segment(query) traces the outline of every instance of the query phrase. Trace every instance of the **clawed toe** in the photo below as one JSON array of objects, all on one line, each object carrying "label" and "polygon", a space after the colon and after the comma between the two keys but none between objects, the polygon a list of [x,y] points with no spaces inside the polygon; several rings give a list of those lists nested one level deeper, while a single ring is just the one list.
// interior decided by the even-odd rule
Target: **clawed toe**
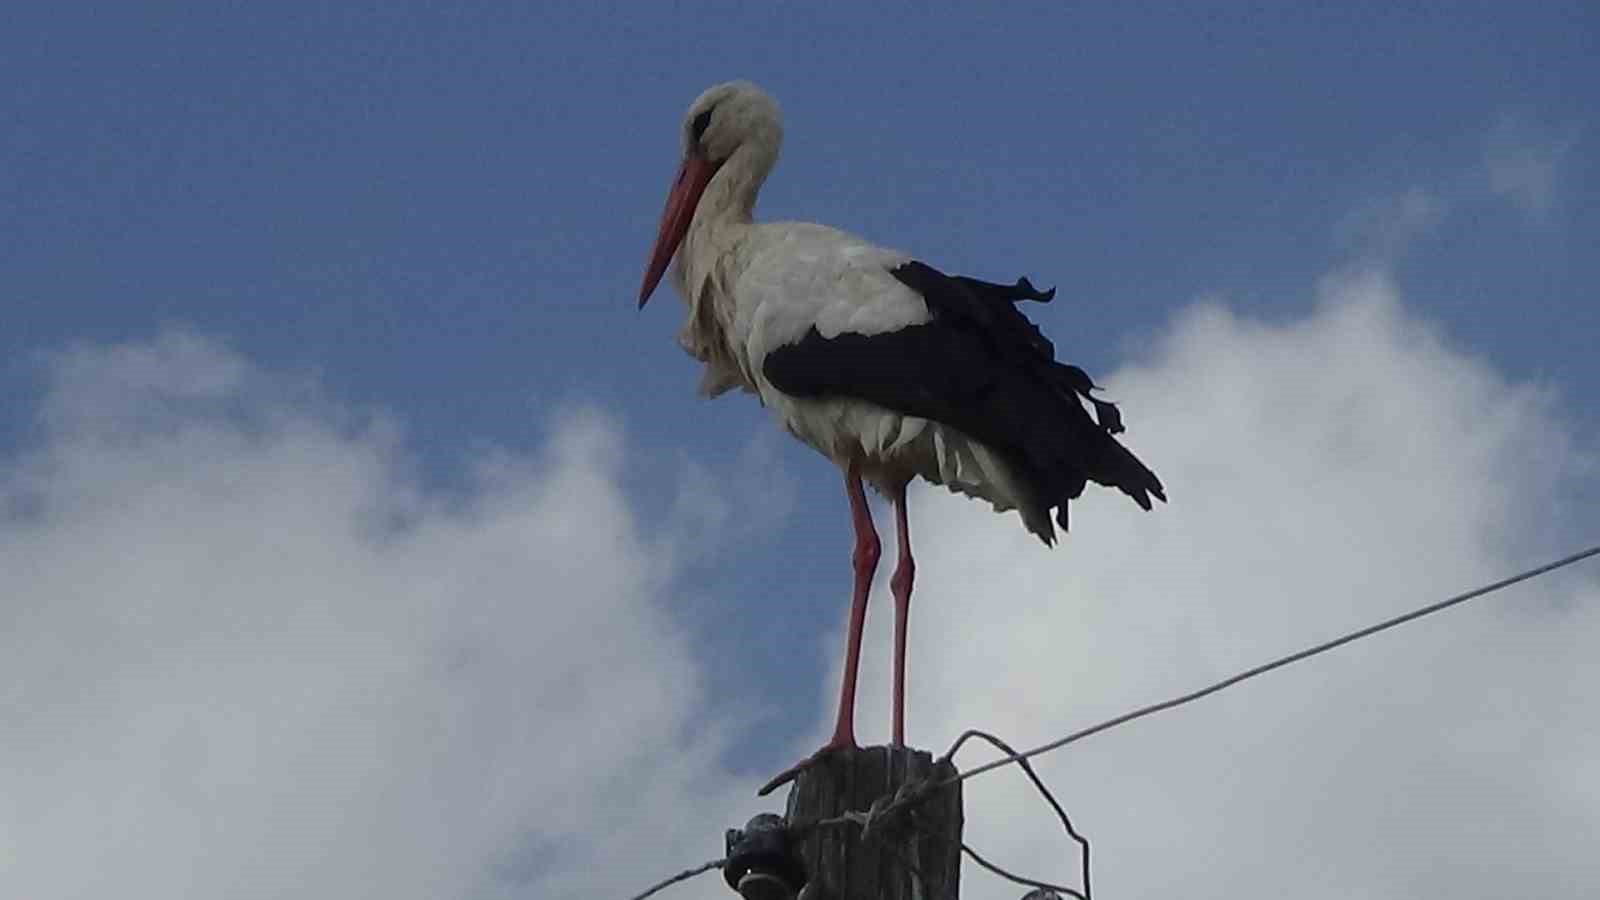
[{"label": "clawed toe", "polygon": [[838,751],[856,749],[854,741],[842,742],[835,741],[825,745],[811,755],[777,775],[758,790],[758,796],[766,796],[778,788],[794,780],[807,770],[823,762]]}]

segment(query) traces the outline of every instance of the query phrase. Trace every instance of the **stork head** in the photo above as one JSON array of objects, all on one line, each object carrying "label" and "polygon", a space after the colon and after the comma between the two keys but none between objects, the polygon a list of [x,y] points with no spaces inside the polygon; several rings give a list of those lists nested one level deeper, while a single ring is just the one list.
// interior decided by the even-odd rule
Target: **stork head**
[{"label": "stork head", "polygon": [[683,158],[666,204],[641,287],[638,303],[642,309],[655,289],[688,230],[705,189],[720,169],[743,150],[751,160],[752,173],[763,177],[775,159],[782,136],[781,116],[776,102],[756,85],[741,80],[712,86],[693,101],[685,116],[682,128]]}]

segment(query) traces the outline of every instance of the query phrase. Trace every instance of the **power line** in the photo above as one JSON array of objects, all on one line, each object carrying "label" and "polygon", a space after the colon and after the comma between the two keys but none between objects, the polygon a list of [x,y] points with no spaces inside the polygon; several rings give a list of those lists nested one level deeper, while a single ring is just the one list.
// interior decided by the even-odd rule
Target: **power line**
[{"label": "power line", "polygon": [[961,781],[1014,762],[1020,762],[1138,719],[1184,705],[1263,674],[1318,655],[1341,646],[1438,612],[1565,567],[1600,554],[1600,546],[1595,546],[1558,560],[1386,620],[1246,670],[1198,690],[1140,708],[1075,732],[1020,754],[1014,754],[964,772],[950,782]]},{"label": "power line", "polygon": [[[1427,616],[1576,563],[1600,554],[1600,544],[1590,548],[1475,589],[1411,611],[1251,668],[1202,688],[1170,699],[1145,706],[1071,733],[1063,737],[1021,753],[1005,753],[1002,758],[963,772],[951,778],[936,782],[930,778],[915,786],[903,786],[901,795],[880,809],[871,810],[873,817],[887,816],[930,795],[940,789],[1012,763],[1017,764],[1135,720],[1184,705],[1253,678],[1375,634]],[[815,822],[811,826],[835,826],[853,822],[860,824],[858,815],[847,814]],[[952,753],[946,753],[940,761],[948,761]]]},{"label": "power line", "polygon": [[683,881],[716,868],[720,868],[727,862],[726,858],[709,861],[697,867],[685,870],[672,877],[662,880],[644,891],[634,896],[631,900],[642,900],[673,884]]},{"label": "power line", "polygon": [[[1052,891],[1059,895],[1082,900],[1092,900],[1090,877],[1090,843],[1073,825],[1064,808],[1026,760],[1019,759],[1017,763],[1055,812],[1066,834],[1080,848],[1080,870],[1083,887],[1082,891],[1017,875],[987,860],[964,842],[960,848],[976,863],[992,873],[1025,886]],[[944,759],[951,759],[968,739],[976,737],[987,741],[1003,753],[1017,755],[1011,746],[992,734],[972,728],[960,736],[945,755]]]},{"label": "power line", "polygon": [[[866,830],[876,821],[917,802],[950,785],[1013,763],[1026,767],[1027,760],[1138,719],[1182,706],[1256,677],[1378,633],[1433,614],[1599,555],[1599,545],[1360,629],[1251,668],[1197,690],[1139,708],[1021,753],[1002,750],[1004,757],[935,783],[931,777],[921,782],[904,785],[895,798],[864,812],[848,812],[832,818],[791,824],[791,830],[803,832],[812,828],[854,824]],[[726,860],[716,860],[686,871],[660,882],[633,899],[640,900],[670,885],[720,866]],[[989,737],[977,731],[963,734],[939,762],[948,761],[965,740],[974,736]],[[1072,838],[1086,845],[1066,821],[1065,812],[1056,807]],[[1087,849],[1084,845],[1084,875],[1087,888]],[[1012,874],[1001,872],[1004,876],[1023,881]],[[965,845],[962,849],[976,857]]]}]

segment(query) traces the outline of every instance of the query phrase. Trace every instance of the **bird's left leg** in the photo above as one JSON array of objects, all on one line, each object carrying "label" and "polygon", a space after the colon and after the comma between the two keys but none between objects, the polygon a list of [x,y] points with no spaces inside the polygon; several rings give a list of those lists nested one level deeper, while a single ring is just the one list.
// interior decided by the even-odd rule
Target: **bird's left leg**
[{"label": "bird's left leg", "polygon": [[862,484],[859,464],[853,461],[847,468],[845,479],[855,537],[852,559],[854,582],[844,667],[838,713],[833,736],[816,753],[775,777],[759,790],[757,794],[764,795],[793,779],[831,754],[857,747],[853,729],[855,695],[863,626],[870,588],[880,555],[880,545]]},{"label": "bird's left leg", "polygon": [[915,564],[911,553],[906,500],[907,482],[902,482],[894,488],[891,498],[896,517],[898,561],[890,580],[890,585],[895,605],[894,634],[892,734],[892,746],[904,747],[904,690],[907,624],[910,598],[915,574]]}]

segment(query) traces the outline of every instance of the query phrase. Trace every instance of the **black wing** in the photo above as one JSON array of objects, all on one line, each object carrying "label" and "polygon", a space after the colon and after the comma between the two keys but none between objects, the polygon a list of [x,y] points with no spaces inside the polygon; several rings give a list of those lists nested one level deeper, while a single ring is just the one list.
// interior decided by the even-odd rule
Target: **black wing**
[{"label": "black wing", "polygon": [[[1049,303],[1055,291],[1038,292],[1025,278],[1010,286],[945,274],[914,260],[890,273],[924,298],[932,314],[931,322],[871,336],[846,333],[827,340],[814,329],[798,342],[772,350],[763,363],[764,376],[780,391],[799,397],[847,396],[952,426],[1000,453],[1027,484],[1044,508],[1058,507],[1057,522],[1067,529],[1067,501],[1079,497],[1088,480],[1120,489],[1143,508],[1151,509],[1150,495],[1165,501],[1164,489],[1156,476],[1112,436],[1124,430],[1116,406],[1090,395],[1097,388],[1082,368],[1055,362],[1053,345],[1015,305],[1023,299]],[[1096,410],[1092,420],[1079,398]]]}]

